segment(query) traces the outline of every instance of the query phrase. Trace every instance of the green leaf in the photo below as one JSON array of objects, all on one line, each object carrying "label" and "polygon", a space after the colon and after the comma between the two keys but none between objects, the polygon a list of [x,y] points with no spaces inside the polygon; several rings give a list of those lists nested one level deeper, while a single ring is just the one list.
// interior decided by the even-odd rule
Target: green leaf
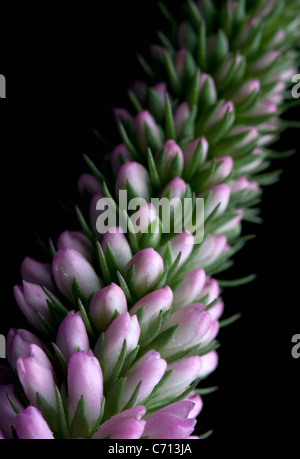
[{"label": "green leaf", "polygon": [[122,410],[122,411],[130,409],[135,405],[139,394],[140,389],[142,382],[141,380],[137,385],[132,395],[127,403]]},{"label": "green leaf", "polygon": [[105,178],[103,175],[91,159],[85,154],[83,154],[84,159],[93,175],[98,179],[101,184],[104,180],[105,182]]},{"label": "green leaf", "polygon": [[53,348],[57,358],[57,360],[62,370],[64,376],[66,376],[67,372],[67,363],[65,358],[58,346],[54,343],[52,343]]},{"label": "green leaf", "polygon": [[181,83],[180,81],[174,65],[171,57],[169,52],[166,52],[164,56],[165,60],[165,64],[167,73],[172,90],[174,91],[176,95],[180,94],[180,93],[182,89]]},{"label": "green leaf", "polygon": [[133,299],[131,293],[127,284],[121,273],[118,271],[117,270],[117,275],[120,287],[121,287],[126,297],[127,302],[130,304],[134,303],[133,302]]},{"label": "green leaf", "polygon": [[127,343],[125,339],[117,362],[109,378],[105,383],[105,387],[112,387],[115,383],[120,374],[121,371],[126,357],[127,347]]},{"label": "green leaf", "polygon": [[80,298],[78,298],[78,304],[80,313],[88,334],[93,340],[95,336],[95,335],[91,324],[85,308]]},{"label": "green leaf", "polygon": [[80,399],[78,402],[75,414],[72,422],[70,432],[71,430],[71,436],[74,438],[88,438],[89,436],[89,426],[87,414],[86,404],[85,400],[83,396],[82,395]]},{"label": "green leaf", "polygon": [[86,235],[91,241],[93,244],[95,240],[95,237],[92,231],[86,221],[81,211],[78,206],[75,207],[76,210],[76,214],[79,222],[82,229]]},{"label": "green leaf", "polygon": [[37,406],[52,431],[58,431],[59,425],[58,419],[58,415],[54,409],[40,393],[37,393],[36,398]]},{"label": "green leaf", "polygon": [[256,274],[252,274],[242,278],[233,280],[223,280],[217,279],[219,286],[224,287],[235,287],[239,286],[244,285],[251,282],[255,279],[256,279]]},{"label": "green leaf", "polygon": [[55,392],[58,410],[58,414],[59,430],[60,433],[64,439],[68,439],[69,437],[69,432],[67,420],[67,416],[65,410],[61,394],[57,386],[55,384]]},{"label": "green leaf", "polygon": [[99,263],[105,284],[110,284],[112,281],[110,271],[106,261],[106,258],[104,254],[103,250],[99,241],[96,241],[97,254]]},{"label": "green leaf", "polygon": [[166,92],[165,99],[165,114],[166,132],[166,136],[168,139],[172,139],[176,140],[176,135],[174,119],[173,112],[170,99],[167,93]]},{"label": "green leaf", "polygon": [[106,403],[103,417],[102,422],[104,422],[111,417],[120,411],[120,403],[121,397],[126,379],[127,378],[120,378],[109,391],[106,397]]},{"label": "green leaf", "polygon": [[148,148],[147,153],[147,157],[148,165],[151,181],[154,186],[158,188],[160,188],[161,184],[155,161],[153,157],[152,152],[150,148]]},{"label": "green leaf", "polygon": [[141,66],[144,71],[151,79],[155,80],[156,78],[156,76],[152,68],[140,54],[137,54],[137,58]]},{"label": "green leaf", "polygon": [[195,389],[195,393],[201,396],[210,394],[216,392],[219,388],[217,386],[213,386],[211,387]]},{"label": "green leaf", "polygon": [[123,376],[125,375],[132,365],[136,358],[140,349],[140,347],[139,345],[129,353],[125,359],[120,375]]},{"label": "green leaf", "polygon": [[226,319],[223,319],[219,324],[221,329],[232,324],[237,321],[237,320],[241,318],[241,314],[237,313]]},{"label": "green leaf", "polygon": [[119,130],[121,138],[124,143],[134,158],[134,159],[139,161],[141,160],[141,156],[140,154],[133,144],[129,138],[129,137],[123,124],[121,123],[119,123]]}]

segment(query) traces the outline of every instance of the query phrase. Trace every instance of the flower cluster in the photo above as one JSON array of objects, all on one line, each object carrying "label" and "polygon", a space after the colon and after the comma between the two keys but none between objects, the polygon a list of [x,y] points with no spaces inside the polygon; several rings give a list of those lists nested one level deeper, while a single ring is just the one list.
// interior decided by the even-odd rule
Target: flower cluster
[{"label": "flower cluster", "polygon": [[[233,254],[243,246],[242,220],[257,221],[257,208],[262,186],[278,179],[276,173],[264,172],[275,152],[268,148],[282,129],[280,114],[284,108],[287,84],[296,70],[296,44],[299,39],[300,0],[236,2],[226,1],[219,12],[212,0],[198,3],[190,1],[184,4],[183,14],[186,19],[178,25],[173,21],[175,35],[169,40],[161,33],[162,45],[151,46],[151,64],[139,58],[152,84],[136,81],[130,92],[135,114],[121,108],[114,112],[122,141],[105,156],[110,172],[106,178],[88,157],[87,161],[92,173],[84,173],[78,180],[78,188],[84,202],[89,201],[89,208],[77,213],[82,230],[62,232],[55,244],[51,243],[49,261],[42,263],[27,257],[21,265],[22,285],[14,288],[15,299],[27,321],[29,329],[11,329],[7,338],[7,355],[10,367],[0,367],[0,438],[39,439],[69,438],[116,439],[178,439],[193,438],[196,419],[202,408],[200,380],[209,375],[218,365],[217,338],[224,307],[219,282],[214,276],[228,268]],[[191,198],[190,222],[174,205],[170,214],[170,230],[165,231],[163,218],[150,202],[153,197],[167,200]],[[106,212],[96,204],[105,199],[127,226],[127,233],[118,222],[101,235],[97,229],[97,221]],[[119,209],[119,191],[126,191],[130,199],[142,198],[148,203],[124,214]],[[196,241],[197,214],[196,197],[204,200],[204,240]],[[175,221],[181,223],[183,231],[175,232]]]}]

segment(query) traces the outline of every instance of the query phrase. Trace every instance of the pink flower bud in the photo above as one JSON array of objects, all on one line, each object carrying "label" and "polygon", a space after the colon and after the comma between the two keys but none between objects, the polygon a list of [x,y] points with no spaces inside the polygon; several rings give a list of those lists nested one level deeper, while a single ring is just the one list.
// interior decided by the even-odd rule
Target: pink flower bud
[{"label": "pink flower bud", "polygon": [[172,370],[171,374],[166,381],[161,387],[159,391],[159,400],[171,400],[175,398],[185,391],[190,385],[199,375],[202,365],[201,358],[196,355],[191,357],[181,359],[169,365],[168,366],[167,370]]},{"label": "pink flower bud", "polygon": [[170,181],[165,187],[162,192],[160,197],[162,197],[166,196],[167,192],[171,189],[170,199],[177,198],[183,199],[185,195],[187,187],[187,185],[185,181],[179,177],[176,177]]},{"label": "pink flower bud", "polygon": [[133,225],[133,227],[139,239],[143,234],[155,232],[155,228],[153,226],[153,232],[151,225],[154,221],[158,219],[158,215],[155,206],[151,203],[140,207],[138,211],[131,215],[130,219]]},{"label": "pink flower bud", "polygon": [[91,174],[82,174],[79,178],[77,183],[77,187],[80,194],[82,197],[85,193],[85,192],[91,195],[94,195],[100,192],[103,192],[102,186],[98,179],[93,175]]},{"label": "pink flower bud", "polygon": [[136,314],[140,308],[144,307],[144,312],[140,324],[142,331],[148,328],[151,324],[158,316],[160,312],[164,312],[170,309],[172,305],[173,297],[172,291],[169,286],[165,286],[164,288],[154,291],[148,294],[139,300],[130,310],[130,315]]},{"label": "pink flower bud", "polygon": [[147,248],[139,251],[132,258],[127,265],[126,270],[127,274],[132,266],[135,266],[135,284],[134,286],[136,294],[140,297],[144,295],[154,288],[157,283],[161,277],[164,269],[163,261],[161,257],[155,250],[151,248]]},{"label": "pink flower bud", "polygon": [[126,341],[126,354],[128,355],[131,351],[137,347],[140,335],[140,327],[136,316],[133,314],[132,318],[128,312],[124,312],[114,319],[107,329],[104,334],[105,342],[105,352],[104,357],[105,377],[108,381],[112,371],[116,364],[120,355],[125,339]]},{"label": "pink flower bud", "polygon": [[[172,237],[169,241],[172,251],[173,259],[173,263],[181,252],[181,256],[178,267],[184,264],[185,262],[191,254],[193,250],[194,246],[194,237],[189,231],[185,230],[181,233],[179,233]],[[161,252],[164,253],[166,247],[163,247]]]},{"label": "pink flower bud", "polygon": [[89,310],[89,314],[93,324],[99,331],[103,331],[107,328],[113,317],[116,312],[120,314],[127,311],[127,303],[125,295],[122,289],[114,283],[111,284],[99,290],[93,297],[90,304]]},{"label": "pink flower bud", "polygon": [[27,439],[31,440],[42,439],[55,439],[48,425],[39,410],[32,406],[28,406],[25,410],[21,411],[16,417],[16,432],[19,439]]},{"label": "pink flower bud", "polygon": [[180,401],[169,405],[153,413],[146,417],[146,425],[144,431],[143,436],[150,439],[175,439],[175,440],[188,438],[193,431],[197,420],[188,417],[194,406],[194,403],[189,401]]},{"label": "pink flower bud", "polygon": [[23,261],[21,265],[21,273],[22,279],[28,282],[43,285],[50,290],[54,290],[54,286],[51,278],[52,274],[52,269],[50,264],[46,263],[41,263],[27,256]]},{"label": "pink flower bud", "polygon": [[16,366],[19,379],[26,395],[32,405],[37,406],[37,393],[39,393],[49,404],[55,411],[57,407],[56,397],[54,387],[54,374],[52,366],[48,358],[41,348],[34,344],[30,344],[30,357],[25,358],[19,357]]},{"label": "pink flower bud", "polygon": [[240,175],[241,174],[249,173],[254,170],[261,164],[263,160],[261,156],[262,152],[263,151],[259,148],[257,148],[253,151],[252,155],[255,157],[253,158],[257,157],[257,159],[245,165],[238,167],[236,167],[236,173],[237,171]]},{"label": "pink flower bud", "polygon": [[237,91],[232,97],[232,99],[235,105],[237,105],[246,100],[251,94],[255,92],[257,93],[261,90],[260,80],[256,79],[252,79],[247,82],[239,89]]},{"label": "pink flower bud", "polygon": [[5,438],[9,439],[13,438],[11,426],[15,427],[16,414],[11,405],[8,399],[7,395],[9,395],[16,404],[19,409],[23,408],[17,398],[15,393],[13,384],[6,385],[0,385],[0,404],[1,408],[0,413],[0,428]]},{"label": "pink flower bud", "polygon": [[218,227],[214,232],[215,235],[218,235],[227,234],[227,233],[238,229],[243,218],[244,214],[243,210],[241,209],[237,209],[237,210],[233,212],[236,216],[226,223]]},{"label": "pink flower bud", "polygon": [[127,264],[132,258],[132,254],[130,246],[125,236],[122,231],[122,228],[113,227],[109,229],[113,232],[106,232],[103,236],[101,245],[104,253],[106,255],[109,247],[116,261],[119,272],[123,273]]},{"label": "pink flower bud", "polygon": [[114,109],[114,114],[117,125],[118,125],[121,123],[126,123],[132,125],[133,125],[133,119],[132,115],[128,112],[128,110],[121,108],[118,108]]},{"label": "pink flower bud", "polygon": [[146,201],[150,201],[151,195],[151,190],[150,177],[145,167],[140,164],[136,162],[127,162],[121,166],[117,177],[115,189],[117,196],[120,190],[127,190],[127,182],[130,184],[135,193],[135,197],[139,197],[145,199]]},{"label": "pink flower bud", "polygon": [[162,328],[163,331],[175,325],[179,325],[171,342],[167,343],[162,352],[163,357],[168,357],[189,348],[201,343],[202,340],[208,331],[212,323],[210,314],[204,310],[207,308],[202,303],[194,303],[180,310],[176,311],[167,319]]},{"label": "pink flower bud", "polygon": [[151,132],[153,137],[159,147],[162,143],[160,132],[155,120],[151,114],[147,111],[141,111],[136,117],[135,122],[135,126],[138,143],[140,148],[143,153],[147,152],[148,145],[148,141],[145,126],[147,125]]},{"label": "pink flower bud", "polygon": [[167,84],[164,82],[162,82],[158,84],[153,88],[159,98],[164,105],[165,103],[165,99],[167,91]]},{"label": "pink flower bud", "polygon": [[212,278],[207,278],[204,286],[201,293],[201,301],[205,299],[205,304],[209,304],[213,302],[213,301],[219,297],[220,291],[219,285],[216,279]]},{"label": "pink flower bud", "polygon": [[251,71],[254,72],[260,72],[265,70],[268,68],[280,57],[281,53],[278,51],[270,51],[263,55],[264,56],[258,58],[251,66]]},{"label": "pink flower bud", "polygon": [[184,78],[185,67],[186,65],[187,53],[188,53],[186,49],[185,48],[181,48],[176,54],[175,59],[175,68],[178,75],[181,80]]},{"label": "pink flower bud", "polygon": [[167,366],[166,361],[161,358],[159,353],[153,350],[150,350],[134,364],[126,374],[126,381],[121,396],[121,405],[125,406],[131,397],[138,384],[141,382],[140,388],[136,402],[142,404],[149,396],[155,387],[162,378],[166,370]]},{"label": "pink flower bud", "polygon": [[133,158],[131,154],[127,148],[125,144],[119,144],[119,145],[115,147],[108,157],[110,159],[111,165],[114,171],[118,171],[122,165],[122,160],[127,162],[133,160]]},{"label": "pink flower bud", "polygon": [[248,115],[252,117],[258,116],[271,115],[275,114],[277,112],[277,108],[276,104],[273,101],[265,99],[263,100],[262,100],[249,111]]},{"label": "pink flower bud", "polygon": [[201,246],[199,251],[197,255],[197,259],[200,266],[204,268],[214,263],[225,249],[226,244],[227,240],[225,236],[220,236],[208,235],[207,237]]},{"label": "pink flower bud", "polygon": [[64,295],[72,302],[74,301],[73,296],[73,285],[75,278],[82,294],[87,298],[96,291],[100,289],[100,281],[96,273],[90,263],[77,251],[71,248],[66,248],[58,251],[54,257],[52,263],[54,279],[58,287],[62,293]]},{"label": "pink flower bud", "polygon": [[230,183],[231,191],[231,193],[235,193],[244,190],[247,192],[251,191],[252,190],[258,190],[259,186],[257,182],[253,181],[250,182],[246,177],[242,176],[235,180]]},{"label": "pink flower bud", "polygon": [[189,166],[194,158],[195,152],[199,145],[199,141],[202,145],[202,150],[203,154],[202,159],[202,164],[204,163],[207,157],[209,146],[207,141],[205,137],[203,136],[198,138],[190,143],[184,146],[183,150],[184,160],[184,164],[185,168]]},{"label": "pink flower bud", "polygon": [[19,286],[14,286],[14,295],[17,303],[22,312],[30,324],[39,330],[44,332],[44,326],[38,317],[37,312],[41,314],[45,319],[51,323],[52,319],[50,313],[47,302],[48,298],[41,287],[38,285],[24,281],[23,282],[23,287]]},{"label": "pink flower bud", "polygon": [[213,322],[219,320],[223,313],[224,309],[224,302],[220,300],[220,301],[217,302],[213,307],[209,308],[209,312],[211,316]]},{"label": "pink flower bud", "polygon": [[205,271],[201,268],[188,272],[184,277],[181,283],[175,288],[174,292],[174,297],[172,307],[174,310],[179,309],[194,302],[196,300],[200,300],[203,295],[201,294],[206,278]]},{"label": "pink flower bud", "polygon": [[146,422],[141,419],[146,413],[146,408],[142,406],[136,406],[128,410],[125,410],[111,417],[108,421],[104,422],[93,436],[92,438],[97,439],[102,439],[109,438],[110,440],[115,439],[138,439],[142,436]]},{"label": "pink flower bud", "polygon": [[199,77],[199,91],[200,97],[205,85],[208,90],[210,100],[212,104],[216,103],[217,99],[218,99],[217,92],[214,79],[210,75],[203,73],[201,73]]},{"label": "pink flower bud", "polygon": [[90,429],[92,429],[97,421],[100,415],[103,392],[103,377],[99,362],[93,355],[91,351],[87,352],[81,351],[72,355],[69,361],[68,368],[68,396],[69,416],[71,421],[73,418],[79,401],[81,397],[84,397],[86,408],[86,413]]},{"label": "pink flower bud", "polygon": [[17,330],[15,329],[11,329],[8,334],[7,339],[7,358],[12,368],[16,370],[16,363],[18,358],[21,357],[25,358],[30,356],[30,344],[35,344],[42,348],[43,344],[40,339],[39,339],[32,333],[26,330],[21,329]]},{"label": "pink flower bud", "polygon": [[[206,122],[205,125],[205,130],[210,130],[223,120],[227,112],[232,113],[234,113],[234,106],[233,102],[229,101],[220,106],[209,118]],[[233,123],[233,118],[232,121]]]},{"label": "pink flower bud", "polygon": [[182,104],[180,104],[176,110],[174,117],[175,128],[177,135],[180,134],[185,124],[189,118],[191,113],[191,111],[188,103],[186,102],[182,102]]},{"label": "pink flower bud", "polygon": [[[206,187],[211,187],[215,185],[219,184],[225,181],[225,179],[229,176],[232,171],[233,167],[233,160],[231,156],[225,156],[216,159],[217,167],[216,171],[210,179],[209,182]],[[207,162],[203,168],[202,170],[206,170],[211,164],[211,162]]]},{"label": "pink flower bud", "polygon": [[216,351],[211,351],[201,357],[202,361],[202,367],[199,374],[199,377],[204,378],[206,377],[213,372],[217,368],[218,362],[218,355]]},{"label": "pink flower bud", "polygon": [[212,321],[208,331],[207,332],[203,337],[201,341],[201,348],[203,348],[209,344],[214,340],[217,335],[219,331],[219,323],[216,319],[215,321]]},{"label": "pink flower bud", "polygon": [[56,343],[59,348],[64,356],[67,362],[68,362],[72,354],[79,351],[79,350],[88,352],[89,348],[90,350],[88,335],[84,323],[81,316],[79,312],[70,311],[63,321],[61,323],[58,329]]},{"label": "pink flower bud", "polygon": [[195,406],[193,408],[190,412],[188,416],[188,418],[196,418],[202,410],[203,406],[203,401],[201,397],[194,391],[192,391],[186,399],[186,401],[188,401],[193,402]]},{"label": "pink flower bud", "polygon": [[216,211],[215,218],[223,214],[227,208],[229,202],[231,190],[229,186],[225,184],[221,184],[215,186],[205,194],[200,195],[201,198],[206,194],[208,194],[208,199],[207,199],[204,207],[205,219],[207,219],[209,215],[213,212],[219,204],[218,210]]},{"label": "pink flower bud", "polygon": [[73,231],[64,231],[59,237],[57,241],[57,246],[58,250],[69,248],[73,248],[87,259],[91,263],[93,259],[93,245],[85,234],[81,232]]},{"label": "pink flower bud", "polygon": [[[183,154],[181,149],[174,140],[168,140],[157,152],[155,156],[157,159],[158,164],[157,165],[161,179],[165,181],[169,178],[173,178],[171,167],[174,160],[177,155],[179,164],[179,169],[176,173],[175,177],[177,175],[181,175],[183,168],[184,163]],[[161,156],[161,161],[159,160]]]}]

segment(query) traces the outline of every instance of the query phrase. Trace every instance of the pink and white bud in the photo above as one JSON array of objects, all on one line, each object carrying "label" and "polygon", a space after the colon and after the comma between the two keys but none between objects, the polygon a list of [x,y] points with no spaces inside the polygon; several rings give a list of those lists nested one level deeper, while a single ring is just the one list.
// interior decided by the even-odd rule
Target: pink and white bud
[{"label": "pink and white bud", "polygon": [[136,314],[139,309],[144,307],[144,312],[142,317],[140,321],[140,324],[142,331],[146,330],[153,322],[158,316],[161,312],[163,313],[171,308],[173,299],[173,295],[172,291],[169,286],[165,286],[164,288],[154,291],[148,294],[139,300],[130,310],[130,315]]},{"label": "pink and white bud", "polygon": [[[208,184],[207,184],[206,188],[214,186],[224,182],[228,177],[231,173],[233,168],[234,163],[232,157],[230,156],[226,156],[215,159],[215,160],[217,164],[217,167],[214,174],[213,175],[210,179]],[[208,161],[202,169],[204,171],[211,166],[211,161]]]},{"label": "pink and white bud", "polygon": [[57,241],[57,246],[58,250],[69,248],[73,248],[87,259],[91,263],[93,259],[93,246],[91,242],[88,238],[83,232],[73,231],[64,231],[59,237]]},{"label": "pink and white bud", "polygon": [[201,94],[205,85],[208,91],[209,97],[211,104],[212,104],[216,103],[218,98],[217,93],[215,82],[211,75],[203,73],[201,73],[199,77],[199,84],[198,89],[201,99]]},{"label": "pink and white bud", "polygon": [[162,82],[153,87],[153,89],[156,93],[159,98],[163,104],[165,103],[165,99],[167,91],[167,84],[164,82]]},{"label": "pink and white bud", "polygon": [[269,68],[281,55],[282,54],[278,51],[269,51],[264,55],[256,60],[251,66],[251,71],[254,72],[261,72]]},{"label": "pink and white bud", "polygon": [[151,195],[151,190],[150,177],[148,172],[145,167],[140,164],[136,162],[127,162],[121,166],[117,177],[115,189],[116,194],[118,195],[119,191],[127,189],[127,182],[130,184],[136,196],[134,197],[139,197],[145,199],[146,201],[150,201]]},{"label": "pink and white bud", "polygon": [[131,154],[127,148],[125,144],[118,144],[108,156],[109,159],[111,163],[111,165],[114,171],[118,171],[124,162],[128,162],[133,160],[133,158]]},{"label": "pink and white bud", "polygon": [[238,209],[232,213],[236,216],[231,219],[231,220],[224,224],[218,227],[214,232],[215,235],[219,235],[226,234],[229,232],[236,230],[240,225],[244,215],[244,213],[243,209]]},{"label": "pink and white bud", "polygon": [[17,303],[19,307],[29,323],[33,326],[40,331],[45,331],[44,326],[36,313],[40,313],[51,324],[52,320],[47,301],[49,300],[47,296],[40,285],[34,284],[29,282],[23,281],[23,287],[19,286],[14,286],[14,296]]},{"label": "pink and white bud", "polygon": [[238,192],[245,190],[246,194],[250,191],[255,190],[255,191],[259,189],[259,186],[257,182],[253,181],[249,181],[246,177],[242,176],[235,180],[231,182],[230,181],[231,192],[232,194]]},{"label": "pink and white bud", "polygon": [[89,344],[89,340],[85,326],[80,313],[78,312],[70,311],[65,318],[61,323],[58,329],[56,343],[66,360],[68,362],[72,354],[73,354],[79,351],[84,351],[88,352],[90,348]]},{"label": "pink and white bud", "polygon": [[21,411],[16,417],[15,426],[16,424],[16,431],[18,439],[37,440],[44,440],[55,439],[48,425],[42,415],[38,409],[32,406],[28,406],[25,410]]},{"label": "pink and white bud", "polygon": [[91,174],[82,174],[79,178],[77,183],[77,187],[80,194],[82,196],[86,193],[93,196],[94,195],[98,193],[103,192],[102,186],[98,179],[93,175]]},{"label": "pink and white bud", "polygon": [[103,331],[107,328],[113,317],[115,313],[121,314],[127,311],[127,303],[125,295],[122,289],[115,283],[111,283],[111,284],[99,290],[93,297],[90,304],[89,311],[89,315],[93,324],[99,331]]},{"label": "pink and white bud", "polygon": [[155,120],[151,114],[147,111],[142,111],[136,116],[135,123],[135,127],[138,143],[140,148],[143,153],[147,152],[148,145],[148,141],[146,131],[146,124],[151,131],[153,137],[158,145],[162,145],[161,135],[157,124]]},{"label": "pink and white bud", "polygon": [[213,321],[215,321],[219,320],[222,315],[224,311],[224,302],[221,300],[214,305],[210,308],[209,307],[209,312]]},{"label": "pink and white bud", "polygon": [[208,194],[208,198],[207,199],[204,208],[204,212],[205,218],[206,220],[209,216],[216,208],[219,204],[218,210],[216,212],[215,217],[219,217],[224,213],[228,206],[231,190],[229,186],[225,184],[221,184],[215,186],[205,194],[201,194],[200,197],[202,197]]},{"label": "pink and white bud", "polygon": [[209,146],[207,141],[205,137],[203,136],[202,136],[184,146],[183,150],[184,160],[184,165],[186,169],[191,164],[195,154],[196,150],[199,146],[199,143],[201,143],[202,157],[202,164],[204,163],[207,157]]},{"label": "pink and white bud", "polygon": [[13,437],[12,428],[10,427],[15,427],[16,416],[17,416],[9,401],[7,396],[10,396],[15,403],[19,410],[23,409],[22,405],[18,400],[16,396],[13,383],[6,385],[0,385],[0,404],[1,408],[0,413],[0,429],[6,439],[12,439]]},{"label": "pink and white bud", "polygon": [[162,352],[163,357],[168,357],[182,351],[199,344],[208,331],[212,323],[210,314],[206,310],[206,306],[200,303],[194,303],[180,310],[176,311],[167,319],[162,328],[163,331],[175,325],[180,325],[175,332],[174,337],[171,342],[167,343]]},{"label": "pink and white bud", "polygon": [[132,266],[135,266],[135,283],[134,287],[136,294],[140,297],[144,295],[154,288],[163,274],[164,264],[161,256],[154,249],[150,248],[146,248],[136,253],[127,265],[126,270],[127,274]]},{"label": "pink and white bud", "polygon": [[73,292],[73,287],[75,278],[82,294],[87,298],[100,288],[100,280],[90,263],[77,251],[71,248],[65,248],[67,249],[62,249],[57,252],[53,259],[52,265],[54,278],[57,285],[62,294],[72,302],[74,301]]},{"label": "pink and white bud", "polygon": [[202,410],[203,406],[203,401],[200,395],[196,394],[195,390],[194,392],[193,390],[185,400],[188,401],[193,402],[194,404],[194,406],[190,413],[189,412],[188,418],[194,418],[194,419],[199,415]]},{"label": "pink and white bud", "polygon": [[201,292],[204,286],[206,277],[205,271],[201,268],[188,272],[184,277],[182,281],[175,289],[173,293],[173,302],[172,307],[174,310],[180,309],[185,306],[189,305],[195,301],[195,300],[199,300],[203,296]]},{"label": "pink and white bud", "polygon": [[178,106],[178,107],[175,112],[174,118],[175,128],[177,135],[179,135],[190,116],[190,108],[188,103],[184,102]]},{"label": "pink and white bud", "polygon": [[248,115],[252,117],[259,116],[270,115],[274,115],[277,111],[277,105],[271,100],[263,99],[265,100],[262,100],[249,111]]},{"label": "pink and white bud", "polygon": [[201,341],[201,348],[203,348],[209,344],[214,340],[218,333],[220,328],[219,323],[217,320],[211,322],[211,325],[209,329],[205,335],[203,337]]},{"label": "pink and white bud", "polygon": [[189,418],[189,415],[192,411],[194,407],[194,403],[190,401],[180,401],[169,405],[153,413],[146,417],[146,425],[143,434],[144,437],[151,439],[173,439],[177,440],[182,439],[187,439],[194,430],[194,428],[197,420]]},{"label": "pink and white bud", "polygon": [[232,97],[232,99],[235,105],[237,105],[245,101],[251,95],[255,92],[255,93],[259,93],[261,88],[260,80],[256,79],[252,79],[247,82],[239,89],[237,91]]},{"label": "pink and white bud", "polygon": [[241,63],[242,63],[243,59],[244,58],[240,55],[235,56],[237,57],[230,57],[221,67],[217,74],[217,81],[220,83],[225,79],[228,73],[231,69],[234,64],[236,70]]},{"label": "pink and white bud", "polygon": [[236,170],[239,174],[243,174],[252,172],[254,170],[262,163],[263,159],[261,156],[262,152],[263,151],[259,148],[256,148],[253,152],[252,154],[254,158],[256,157],[258,158],[251,161],[251,162],[247,164],[240,167],[237,167]]},{"label": "pink and white bud", "polygon": [[49,404],[55,411],[57,408],[57,402],[54,388],[55,384],[54,377],[54,372],[51,364],[48,358],[39,346],[32,344],[30,346],[30,356],[26,358],[19,357],[16,366],[18,377],[26,395],[32,405],[37,406],[37,393],[39,393]]},{"label": "pink and white bud", "polygon": [[162,180],[166,180],[174,177],[172,170],[172,164],[176,157],[178,158],[178,162],[179,170],[176,171],[176,175],[181,175],[183,168],[184,164],[183,153],[181,149],[177,143],[173,140],[168,140],[157,152],[155,156],[156,160],[160,162],[160,157],[163,158],[161,162],[158,166],[160,176]]},{"label": "pink and white bud", "polygon": [[[205,130],[209,130],[216,126],[218,123],[222,122],[224,118],[227,113],[231,113],[234,114],[234,105],[232,101],[227,101],[229,102],[226,102],[217,109],[209,118],[206,122],[205,125]],[[234,118],[233,117],[232,120],[232,124],[234,120]]]},{"label": "pink and white bud", "polygon": [[110,230],[103,235],[102,243],[101,244],[104,254],[107,256],[108,246],[111,251],[115,259],[118,268],[121,273],[123,273],[127,264],[132,258],[132,253],[131,248],[127,239],[123,233],[122,228],[118,227],[111,227]]},{"label": "pink and white bud", "polygon": [[146,413],[146,408],[143,406],[136,406],[128,410],[125,410],[113,416],[108,420],[102,424],[92,438],[95,439],[104,439],[109,438],[110,440],[115,439],[121,440],[124,439],[140,439],[143,434],[146,422],[146,421],[141,419]]},{"label": "pink and white bud", "polygon": [[98,359],[94,357],[92,351],[87,352],[81,351],[72,355],[69,361],[67,378],[68,384],[68,398],[69,418],[72,420],[76,411],[79,400],[83,397],[86,405],[86,413],[90,429],[92,429],[96,423],[100,415],[103,393],[103,378],[102,373]]},{"label": "pink and white bud", "polygon": [[[171,247],[173,256],[172,261],[174,262],[179,254],[180,252],[181,255],[178,267],[182,266],[192,253],[194,246],[194,237],[189,231],[185,230],[182,233],[178,233],[169,240]],[[161,249],[161,253],[164,254],[166,249],[166,246]]]},{"label": "pink and white bud", "polygon": [[165,187],[162,192],[160,198],[165,197],[169,190],[171,189],[170,198],[171,201],[174,197],[175,198],[183,199],[185,195],[187,189],[187,185],[185,181],[179,177],[176,177],[170,181]]},{"label": "pink and white bud", "polygon": [[167,368],[167,364],[165,360],[161,358],[159,353],[154,350],[150,350],[134,364],[126,374],[126,381],[121,396],[121,406],[125,406],[130,399],[138,384],[141,383],[136,403],[143,404],[150,395],[155,387],[162,378]]},{"label": "pink and white bud", "polygon": [[158,219],[158,214],[155,207],[152,203],[148,204],[140,207],[139,210],[130,216],[130,219],[133,225],[133,227],[139,239],[143,234],[153,232],[150,225]]},{"label": "pink and white bud", "polygon": [[118,108],[114,109],[114,115],[117,125],[121,124],[122,123],[126,123],[132,125],[133,125],[134,119],[130,113],[129,114],[128,110],[121,108]]},{"label": "pink and white bud", "polygon": [[202,367],[198,376],[202,378],[206,377],[213,372],[217,368],[218,364],[218,355],[216,351],[211,351],[201,357],[202,363]]},{"label": "pink and white bud", "polygon": [[52,279],[52,269],[50,264],[46,263],[41,263],[27,256],[23,261],[21,265],[21,273],[22,279],[28,282],[43,285],[48,288],[46,289],[53,290],[54,286]]},{"label": "pink and white bud", "polygon": [[129,312],[124,312],[114,319],[107,329],[104,334],[105,346],[104,360],[105,378],[107,381],[111,375],[111,373],[117,363],[119,357],[125,340],[126,340],[126,355],[127,355],[138,346],[140,334],[140,327],[136,315],[130,316]]},{"label": "pink and white bud", "polygon": [[203,268],[205,268],[214,263],[219,257],[225,249],[227,241],[226,236],[222,235],[220,236],[208,235],[207,237],[201,246],[199,251],[197,255],[198,264]]},{"label": "pink and white bud", "polygon": [[195,356],[184,358],[177,361],[167,366],[167,370],[173,371],[164,384],[160,387],[159,394],[159,399],[162,400],[173,400],[182,393],[197,379],[201,369],[202,364],[200,356],[195,355]]},{"label": "pink and white bud", "polygon": [[201,301],[205,302],[207,305],[211,303],[219,297],[220,292],[220,288],[218,283],[216,279],[208,277],[202,290],[201,295]]},{"label": "pink and white bud", "polygon": [[20,329],[19,330],[15,329],[11,329],[8,333],[7,338],[7,358],[12,368],[15,370],[16,368],[17,359],[20,357],[27,358],[25,357],[30,357],[31,353],[30,352],[30,345],[35,344],[43,349],[43,342],[32,333],[26,330]]}]

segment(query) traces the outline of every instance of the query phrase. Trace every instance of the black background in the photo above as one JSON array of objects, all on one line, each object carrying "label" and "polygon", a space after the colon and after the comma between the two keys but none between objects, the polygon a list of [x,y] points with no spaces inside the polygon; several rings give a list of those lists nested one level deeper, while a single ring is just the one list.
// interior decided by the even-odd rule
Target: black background
[{"label": "black background", "polygon": [[[50,236],[55,240],[61,230],[77,228],[76,220],[69,217],[58,205],[59,200],[73,206],[77,199],[76,181],[81,171],[88,171],[81,154],[88,153],[96,162],[106,151],[92,134],[91,128],[96,127],[110,136],[114,134],[112,107],[129,105],[125,90],[137,79],[143,76],[135,56],[136,52],[146,53],[148,44],[157,42],[155,31],[165,25],[155,1],[101,2],[101,8],[96,8],[94,3],[87,3],[64,12],[61,7],[26,8],[4,14],[1,35],[0,72],[7,77],[7,99],[0,99],[1,195],[1,274],[0,333],[5,334],[9,327],[22,325],[22,321],[12,294],[13,285],[20,282],[19,265],[26,255],[43,260],[44,255],[35,238],[36,231],[46,239]],[[256,271],[257,280],[249,285],[226,290],[223,296],[226,302],[225,317],[240,311],[243,317],[236,323],[220,332],[220,363],[218,369],[203,385],[219,385],[218,392],[204,397],[204,410],[198,420],[198,432],[214,429],[212,440],[226,442],[233,445],[237,437],[253,442],[269,435],[290,439],[295,438],[299,424],[300,404],[299,399],[300,359],[296,360],[291,357],[291,337],[300,332],[298,287],[299,241],[298,216],[299,210],[299,131],[290,130],[283,135],[277,148],[284,150],[296,147],[298,151],[293,157],[279,161],[274,167],[284,168],[280,182],[265,190],[261,206],[264,223],[260,226],[246,225],[244,234],[256,232],[258,237],[249,243],[235,258],[235,267],[222,276],[235,279]],[[293,119],[299,118],[299,111],[293,110],[285,117]]]}]

